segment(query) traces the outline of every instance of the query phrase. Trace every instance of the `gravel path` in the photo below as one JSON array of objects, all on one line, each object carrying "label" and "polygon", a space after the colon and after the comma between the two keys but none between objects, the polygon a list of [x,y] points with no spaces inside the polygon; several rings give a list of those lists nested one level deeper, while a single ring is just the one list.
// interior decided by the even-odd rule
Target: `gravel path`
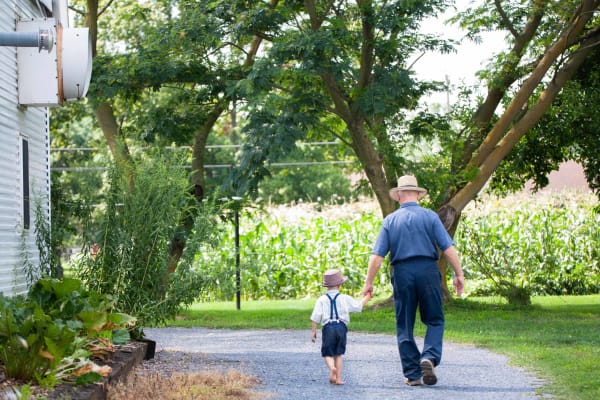
[{"label": "gravel path", "polygon": [[257,389],[262,392],[274,393],[276,399],[330,399],[374,400],[397,399],[425,400],[433,399],[456,400],[530,400],[539,399],[534,392],[542,383],[528,372],[508,365],[508,358],[476,347],[445,342],[443,363],[436,369],[438,384],[434,386],[409,387],[404,385],[395,338],[390,335],[349,332],[343,375],[346,385],[338,386],[329,384],[327,370],[320,354],[320,344],[310,342],[310,331],[268,330],[217,330],[201,328],[162,328],[145,330],[146,337],[157,342],[157,353],[155,359],[146,362],[163,369],[198,371],[209,369],[236,370],[257,376],[262,384]]}]

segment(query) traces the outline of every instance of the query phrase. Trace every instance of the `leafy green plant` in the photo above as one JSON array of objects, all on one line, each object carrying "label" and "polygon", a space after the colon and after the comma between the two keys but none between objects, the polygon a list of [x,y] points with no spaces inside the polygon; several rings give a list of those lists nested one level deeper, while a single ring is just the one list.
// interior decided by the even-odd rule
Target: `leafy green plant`
[{"label": "leafy green plant", "polygon": [[471,276],[478,276],[486,279],[490,286],[489,291],[507,299],[510,304],[517,305],[529,305],[531,301],[531,296],[533,289],[527,278],[529,271],[524,271],[529,268],[529,264],[521,264],[519,260],[513,259],[513,254],[510,247],[509,239],[505,237],[506,231],[495,231],[486,219],[472,225],[463,221],[462,234],[468,238],[466,248],[469,254],[467,263],[470,267]]},{"label": "leafy green plant", "polygon": [[21,296],[7,298],[0,296],[0,358],[5,368],[6,376],[27,381],[34,380],[38,383],[47,386],[52,386],[58,381],[64,379],[76,369],[90,363],[89,357],[103,350],[97,343],[104,343],[105,348],[110,344],[106,341],[115,337],[123,341],[123,332],[135,322],[135,318],[124,314],[112,312],[112,300],[108,297],[88,292],[79,280],[46,278],[38,281],[30,290],[27,297]]},{"label": "leafy green plant", "polygon": [[568,199],[557,198],[549,204],[524,204],[510,209],[503,208],[483,213],[471,213],[459,226],[456,236],[457,245],[462,256],[465,272],[472,283],[470,289],[472,294],[499,294],[515,304],[528,304],[530,295],[565,294],[591,294],[600,291],[600,265],[598,260],[600,241],[600,217],[591,206],[585,203],[579,204]]},{"label": "leafy green plant", "polygon": [[[322,289],[322,274],[327,269],[340,268],[349,279],[345,286],[345,290],[356,293],[362,288],[366,264],[381,218],[373,212],[362,212],[357,206],[345,205],[352,209],[347,217],[330,212],[332,208],[324,208],[322,212],[312,210],[308,205],[291,208],[282,208],[268,212],[245,213],[241,218],[242,225],[240,239],[242,282],[242,295],[249,299],[273,299],[296,298],[319,293]],[[221,235],[221,245],[214,248],[200,247],[196,259],[196,268],[208,278],[203,293],[204,300],[224,300],[233,298],[236,289],[234,277],[235,269],[233,227]],[[381,280],[387,279],[385,274],[381,274]]]},{"label": "leafy green plant", "polygon": [[2,316],[0,324],[0,359],[4,365],[6,376],[27,381],[34,379],[40,383],[49,371],[57,367],[63,357],[67,354],[74,352],[77,347],[82,345],[81,341],[76,340],[78,326],[77,322],[54,319],[47,315],[37,303],[29,301],[21,296],[12,299],[8,299],[0,295],[0,315]]},{"label": "leafy green plant", "polygon": [[[455,237],[455,242],[468,275],[467,290],[469,294],[500,294],[515,304],[527,304],[529,296],[539,294],[590,294],[600,291],[600,217],[593,209],[594,202],[591,198],[566,194],[561,196],[494,200],[489,200],[479,209],[467,209]],[[344,289],[356,294],[362,287],[367,261],[381,222],[381,217],[377,209],[348,204],[331,207],[309,204],[247,211],[241,216],[240,247],[241,259],[242,295],[247,299],[279,299],[297,298],[320,293],[322,274],[328,268],[340,268],[350,277]],[[235,294],[235,250],[233,228],[232,224],[220,236],[220,246],[199,246],[197,250],[195,267],[207,279],[201,296],[205,300],[231,300]],[[389,288],[385,268],[379,275],[382,288]],[[508,209],[507,204],[516,204]]]},{"label": "leafy green plant", "polygon": [[57,279],[47,278],[38,281],[29,291],[29,299],[39,305],[49,317],[71,321],[79,328],[79,334],[92,340],[96,337],[100,337],[113,340],[114,331],[118,333],[120,342],[122,343],[121,332],[135,323],[136,319],[130,315],[114,311],[114,302],[111,296],[88,291],[80,280],[72,278]]},{"label": "leafy green plant", "polygon": [[43,203],[46,199],[46,196],[34,195],[35,237],[35,242],[38,252],[37,261],[31,259],[27,235],[24,231],[21,237],[21,263],[19,267],[19,273],[23,273],[27,286],[30,287],[39,279],[48,277],[59,278],[63,277],[63,272],[60,257],[59,244],[56,240],[57,235],[53,233],[59,231],[56,224],[51,228],[50,219],[47,211],[43,208]]},{"label": "leafy green plant", "polygon": [[[136,335],[142,334],[138,328],[162,322],[166,318],[175,314],[182,304],[189,304],[194,300],[203,284],[202,276],[189,268],[189,260],[194,255],[187,250],[175,270],[169,270],[170,248],[173,239],[182,233],[179,229],[182,214],[198,215],[191,237],[187,238],[188,243],[206,240],[218,225],[210,202],[200,206],[190,193],[190,184],[185,170],[170,167],[178,164],[167,157],[157,156],[146,160],[140,160],[135,173],[135,185],[130,185],[115,169],[111,173],[110,186],[106,207],[101,216],[88,227],[86,234],[86,254],[76,266],[76,273],[85,283],[87,287],[99,293],[111,295],[118,310],[137,317],[138,325],[134,331]],[[93,243],[97,243],[99,251],[93,254],[90,250]],[[192,207],[199,207],[194,212],[190,211]]]}]

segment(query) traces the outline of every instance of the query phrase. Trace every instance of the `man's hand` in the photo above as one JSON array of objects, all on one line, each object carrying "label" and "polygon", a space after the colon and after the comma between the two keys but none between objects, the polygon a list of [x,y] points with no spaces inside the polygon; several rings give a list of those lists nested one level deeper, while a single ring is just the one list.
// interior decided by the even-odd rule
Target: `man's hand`
[{"label": "man's hand", "polygon": [[373,285],[371,284],[365,283],[365,284],[361,293],[364,296],[368,296],[372,297],[373,295]]},{"label": "man's hand", "polygon": [[313,332],[312,333],[311,339],[313,343],[316,342],[317,336],[317,332],[315,331]]},{"label": "man's hand", "polygon": [[464,276],[460,275],[461,276],[455,276],[453,280],[453,285],[455,292],[458,297],[461,297],[462,294],[464,289]]}]

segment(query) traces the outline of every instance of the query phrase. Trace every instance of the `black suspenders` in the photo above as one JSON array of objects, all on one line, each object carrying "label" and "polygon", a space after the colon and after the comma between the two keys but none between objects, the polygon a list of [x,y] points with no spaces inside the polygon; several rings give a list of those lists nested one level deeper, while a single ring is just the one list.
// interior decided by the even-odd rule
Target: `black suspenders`
[{"label": "black suspenders", "polygon": [[[336,302],[336,300],[340,293],[339,292],[334,296],[333,300],[327,293],[326,295],[329,299],[331,304],[330,309],[330,322],[340,322]],[[335,320],[333,317],[334,311],[335,313]]]}]

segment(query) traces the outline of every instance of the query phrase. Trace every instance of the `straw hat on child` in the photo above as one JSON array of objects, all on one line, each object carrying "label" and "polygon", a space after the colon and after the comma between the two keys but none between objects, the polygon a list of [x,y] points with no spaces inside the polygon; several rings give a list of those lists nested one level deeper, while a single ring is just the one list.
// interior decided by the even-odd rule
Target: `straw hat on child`
[{"label": "straw hat on child", "polygon": [[348,280],[343,276],[340,270],[336,269],[332,269],[325,272],[322,285],[325,287],[336,287],[341,285]]}]

